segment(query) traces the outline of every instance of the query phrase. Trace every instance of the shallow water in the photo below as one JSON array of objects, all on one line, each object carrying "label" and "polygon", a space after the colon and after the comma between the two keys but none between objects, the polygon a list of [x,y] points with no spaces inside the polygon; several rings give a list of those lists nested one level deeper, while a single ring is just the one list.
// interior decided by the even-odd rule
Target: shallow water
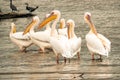
[{"label": "shallow water", "polygon": [[[55,56],[53,52],[51,51],[46,52],[45,54],[37,52],[38,48],[38,47],[34,46],[34,45],[29,47],[27,53],[23,53],[19,52],[19,48],[11,42],[9,38],[10,26],[11,22],[14,22],[17,26],[17,31],[23,31],[27,25],[31,22],[32,17],[26,18],[18,18],[1,20],[0,23],[0,38],[1,36],[0,43],[0,80],[28,80],[51,79],[51,80],[56,79],[58,80],[67,79],[71,80],[76,79],[86,79],[90,80],[105,79],[109,80],[118,79],[120,78],[120,69],[119,71],[120,65],[120,53],[119,55],[120,49],[120,26],[120,1],[118,0],[66,0],[36,0],[16,0],[18,1],[13,0],[13,2],[17,7],[20,13],[21,12],[26,12],[24,3],[28,2],[31,6],[34,6],[39,5],[39,8],[34,12],[33,13],[38,15],[41,21],[42,20],[43,20],[46,14],[53,10],[53,9],[57,9],[61,11],[62,17],[66,19],[67,20],[72,18],[75,22],[76,26],[75,31],[77,35],[82,37],[82,45],[81,54],[80,52],[81,59],[77,61],[77,55],[73,58],[72,58],[70,63],[64,64],[63,59],[64,58],[60,57],[60,63],[58,66],[55,61]],[[97,31],[107,37],[112,43],[112,49],[110,53],[108,59],[107,57],[103,57],[103,61],[102,62],[98,61],[91,61],[91,57],[89,52],[86,46],[85,37],[89,30],[89,27],[85,27],[88,26],[84,21],[83,17],[85,12],[91,12],[92,16],[92,19],[97,29]],[[11,11],[9,7],[9,1],[7,0],[1,0],[0,5],[2,12],[9,12]],[[84,73],[82,77],[79,76],[83,73]]]}]

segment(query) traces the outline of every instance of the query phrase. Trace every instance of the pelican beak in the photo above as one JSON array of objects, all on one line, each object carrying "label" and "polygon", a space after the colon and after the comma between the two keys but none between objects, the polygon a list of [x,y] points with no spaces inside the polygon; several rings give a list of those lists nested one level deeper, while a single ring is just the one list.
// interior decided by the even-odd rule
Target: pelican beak
[{"label": "pelican beak", "polygon": [[67,28],[68,39],[72,38],[71,37],[71,30],[70,23],[68,23],[66,24]]},{"label": "pelican beak", "polygon": [[53,14],[52,13],[49,17],[42,21],[38,27],[38,29],[42,28],[49,22],[56,19],[57,17],[57,15]]},{"label": "pelican beak", "polygon": [[63,27],[63,25],[61,21],[60,23],[60,27],[58,28],[62,29]]},{"label": "pelican beak", "polygon": [[31,27],[33,27],[33,25],[34,25],[36,21],[32,20],[32,21],[26,28],[23,33],[23,35],[24,35],[30,31]]},{"label": "pelican beak", "polygon": [[16,26],[14,25],[13,29],[13,33],[16,33]]},{"label": "pelican beak", "polygon": [[15,33],[16,31],[16,25],[13,23],[11,23],[11,27],[12,33]]},{"label": "pelican beak", "polygon": [[65,27],[65,19],[63,18],[60,20],[60,24],[59,28],[62,29]]}]

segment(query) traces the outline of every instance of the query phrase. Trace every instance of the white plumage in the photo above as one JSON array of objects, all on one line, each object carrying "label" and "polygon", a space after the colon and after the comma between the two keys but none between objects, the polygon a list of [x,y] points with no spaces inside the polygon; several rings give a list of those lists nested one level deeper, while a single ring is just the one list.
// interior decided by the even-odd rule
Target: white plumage
[{"label": "white plumage", "polygon": [[58,30],[58,34],[61,35],[68,36],[67,33],[67,28],[65,26],[65,19],[63,18],[61,19],[60,20],[60,26]]},{"label": "white plumage", "polygon": [[32,43],[32,42],[30,38],[30,34],[28,33],[27,32],[24,36],[23,33],[24,32],[16,32],[16,28],[14,23],[11,23],[11,30],[9,36],[12,42],[16,44],[20,49],[20,51],[25,51],[27,47],[28,47],[33,44]]},{"label": "white plumage", "polygon": [[52,23],[51,35],[49,40],[53,50],[56,56],[56,60],[58,64],[59,62],[59,54],[61,54],[64,58],[64,62],[66,62],[66,58],[71,58],[80,50],[81,44],[81,38],[77,38],[74,33],[74,22],[73,25],[70,25],[73,23],[69,23],[70,22],[72,21],[70,20],[69,19],[68,24],[71,24],[69,25],[67,26],[70,27],[69,31],[68,31],[70,38],[71,36],[70,40],[67,36],[63,35],[57,34],[56,29],[56,25],[60,18],[60,11],[56,10],[53,10],[50,16],[41,23],[39,27],[41,28],[42,27],[49,22],[53,20],[54,20],[53,25]]},{"label": "white plumage", "polygon": [[45,52],[45,50],[43,49],[47,48],[51,48],[51,46],[49,42],[49,38],[51,30],[49,26],[50,25],[47,25],[46,30],[42,31],[35,32],[34,29],[34,27],[38,25],[39,21],[39,17],[38,16],[34,16],[36,17],[33,17],[33,20],[30,24],[26,29],[24,33],[24,34],[29,31],[30,31],[29,34],[30,32],[30,36],[33,43],[39,47],[42,51],[43,52]]},{"label": "white plumage", "polygon": [[68,36],[70,36],[70,38],[68,38],[68,37],[63,35],[59,35],[56,39],[56,37],[51,37],[51,38],[50,42],[52,47],[55,51],[55,53],[60,54],[64,57],[67,58],[71,58],[75,56],[79,51],[80,53],[81,45],[81,38],[79,38],[81,37],[77,38],[74,32],[74,21],[70,19],[70,20],[67,21],[67,24],[69,24],[68,27],[69,27],[68,32]]},{"label": "white plumage", "polygon": [[94,53],[96,53],[100,55],[101,57],[101,55],[108,56],[109,51],[110,53],[111,47],[111,42],[108,40],[110,39],[108,39],[104,36],[101,34],[97,33],[97,32],[94,25],[91,20],[91,14],[88,12],[86,12],[84,18],[86,22],[87,22],[91,29],[90,31],[86,36],[86,38],[87,46],[89,50],[92,55],[92,59],[94,59]]}]

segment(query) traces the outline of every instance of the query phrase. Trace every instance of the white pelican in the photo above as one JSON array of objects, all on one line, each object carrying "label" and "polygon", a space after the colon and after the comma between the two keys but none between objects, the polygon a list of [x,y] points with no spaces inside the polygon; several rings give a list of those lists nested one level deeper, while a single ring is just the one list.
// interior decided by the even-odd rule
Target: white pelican
[{"label": "white pelican", "polygon": [[71,28],[71,29],[70,33],[71,31],[70,36],[71,34],[69,41],[71,48],[72,52],[75,52],[73,53],[75,54],[71,53],[72,57],[77,54],[78,55],[78,59],[80,58],[79,54],[80,56],[81,47],[81,43],[82,41],[80,36],[78,39],[74,31],[75,23],[72,19],[69,19],[67,22],[67,26]]},{"label": "white pelican", "polygon": [[67,36],[67,28],[65,28],[65,19],[63,18],[61,19],[60,20],[60,26],[58,30],[58,33],[59,35],[63,35]]},{"label": "white pelican", "polygon": [[30,47],[28,46],[32,45],[32,41],[31,41],[29,33],[26,33],[26,35],[21,35],[24,33],[22,32],[16,32],[16,28],[14,23],[11,23],[11,30],[9,36],[12,42],[16,44],[20,49],[20,51],[25,51],[27,47]]},{"label": "white pelican", "polygon": [[[70,33],[70,30],[68,30],[68,34],[69,36],[67,37],[63,35],[58,35],[56,29],[56,25],[59,20],[61,15],[60,13],[61,12],[57,10],[53,10],[50,16],[42,22],[41,23],[39,27],[40,28],[41,28],[47,23],[53,20],[54,20],[53,24],[52,25],[51,35],[50,39],[50,43],[52,47],[54,52],[56,55],[56,60],[58,64],[59,62],[59,54],[60,54],[64,57],[64,61],[66,64],[66,58],[71,58],[75,55],[73,54],[79,50],[79,47],[78,49],[74,48],[73,50],[73,46],[78,47],[76,46],[80,44],[79,43],[77,44],[72,45],[72,41],[69,41],[68,37],[70,37],[71,33],[72,35],[72,30]],[[69,29],[73,30],[71,28]],[[76,42],[78,42],[77,39]]]},{"label": "white pelican", "polygon": [[[56,29],[56,26],[59,20],[61,15],[60,11],[56,10],[53,10],[48,18],[47,18],[41,22],[38,28],[42,28],[43,27],[48,23],[53,20],[54,20],[54,21],[51,28],[51,32],[49,38],[49,40],[50,44],[57,44],[55,42],[51,43],[51,41],[58,38],[58,33]],[[52,48],[54,52],[56,55],[56,59],[57,63],[59,63],[59,59],[57,51],[56,52],[54,48]],[[51,45],[51,46],[52,46],[53,45]]]},{"label": "white pelican", "polygon": [[[38,16],[35,16],[35,17],[34,16],[32,22],[26,28],[23,34],[26,34],[28,32],[30,33],[30,37],[31,37],[31,39],[35,45],[37,45],[40,48],[40,50],[42,50],[42,52],[45,52],[45,50],[44,50],[45,48],[51,48],[51,46],[49,42],[49,36],[50,36],[51,29],[50,28],[48,23],[46,28],[46,30],[43,31],[38,31],[38,32],[36,32],[34,31],[35,26],[37,26],[39,22],[39,17]],[[30,32],[29,32],[30,31]]]},{"label": "white pelican", "polygon": [[100,55],[100,59],[101,59],[101,55],[108,56],[109,51],[110,53],[111,47],[111,42],[105,37],[101,34],[97,33],[96,29],[94,25],[91,20],[91,14],[88,12],[86,12],[84,16],[84,18],[86,22],[89,26],[91,29],[87,35],[86,34],[86,38],[87,46],[92,56],[92,60],[94,60],[94,53],[96,53]]}]

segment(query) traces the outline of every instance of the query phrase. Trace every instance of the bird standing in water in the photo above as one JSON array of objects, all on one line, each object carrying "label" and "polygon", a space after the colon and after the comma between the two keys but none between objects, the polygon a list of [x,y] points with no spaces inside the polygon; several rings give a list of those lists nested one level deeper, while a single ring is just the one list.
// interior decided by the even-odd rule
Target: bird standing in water
[{"label": "bird standing in water", "polygon": [[26,33],[26,35],[23,35],[23,32],[16,32],[16,25],[13,23],[11,23],[11,29],[9,35],[10,38],[13,43],[17,45],[20,49],[21,52],[26,52],[26,48],[32,45],[33,44],[31,40],[30,35],[29,33]]},{"label": "bird standing in water", "polygon": [[104,56],[108,56],[109,53],[111,49],[111,44],[110,40],[106,38],[106,37],[99,33],[97,31],[91,19],[91,13],[87,12],[86,12],[84,16],[84,19],[89,26],[90,27],[90,31],[89,32],[86,36],[86,38],[87,46],[92,56],[92,60],[94,60],[94,53],[96,53],[100,55],[100,60],[102,60],[101,56],[104,55]]},{"label": "bird standing in water", "polygon": [[29,7],[29,4],[27,3],[25,3],[26,7],[26,11],[27,9],[30,13],[31,12],[35,11],[38,7],[39,6],[33,7]]},{"label": "bird standing in water", "polygon": [[10,8],[12,9],[12,13],[14,11],[18,11],[15,5],[12,4],[12,0],[10,0]]}]

